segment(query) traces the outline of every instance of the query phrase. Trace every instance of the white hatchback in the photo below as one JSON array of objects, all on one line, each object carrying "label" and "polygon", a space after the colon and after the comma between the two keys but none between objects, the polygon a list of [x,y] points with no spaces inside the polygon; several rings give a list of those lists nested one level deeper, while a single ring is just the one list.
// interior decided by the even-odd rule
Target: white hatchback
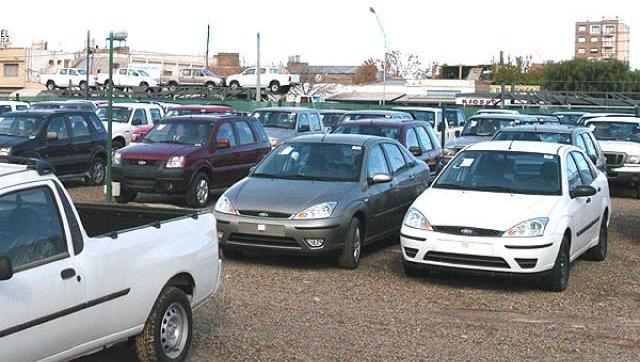
[{"label": "white hatchback", "polygon": [[452,160],[435,181],[412,205],[405,217],[401,231],[401,242],[405,272],[410,276],[418,274],[421,269],[439,267],[498,273],[537,275],[543,279],[548,290],[561,291],[568,285],[570,262],[585,253],[591,259],[600,261],[606,259],[608,224],[612,209],[606,175],[596,169],[588,158],[577,147],[548,143],[499,141],[475,144],[462,151]]}]

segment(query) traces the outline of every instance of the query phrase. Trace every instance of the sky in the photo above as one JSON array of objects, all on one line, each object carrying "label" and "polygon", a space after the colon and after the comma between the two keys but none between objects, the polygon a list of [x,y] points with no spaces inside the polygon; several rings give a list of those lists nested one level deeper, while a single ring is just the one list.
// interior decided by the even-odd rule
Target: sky
[{"label": "sky", "polygon": [[380,17],[387,35],[389,49],[419,55],[423,63],[471,64],[488,63],[503,49],[508,56],[532,56],[534,61],[571,59],[574,53],[574,27],[576,21],[618,17],[630,26],[631,67],[640,69],[640,2],[633,0],[540,0],[536,1],[500,0],[457,0],[439,1],[417,0],[273,0],[215,1],[183,0],[179,2],[109,0],[109,7],[93,5],[94,1],[44,1],[24,0],[4,2],[0,28],[9,30],[14,46],[30,46],[32,40],[41,39],[49,42],[49,47],[72,51],[81,50],[88,29],[101,47],[105,45],[104,39],[110,30],[129,32],[128,44],[132,50],[138,50],[186,54],[204,54],[207,23],[212,27],[210,54],[221,52],[238,52],[248,65],[256,62],[256,33],[261,32],[262,64],[285,63],[289,55],[297,55],[314,65],[358,65],[368,58],[382,58],[384,50],[382,33],[369,7],[373,6]]}]

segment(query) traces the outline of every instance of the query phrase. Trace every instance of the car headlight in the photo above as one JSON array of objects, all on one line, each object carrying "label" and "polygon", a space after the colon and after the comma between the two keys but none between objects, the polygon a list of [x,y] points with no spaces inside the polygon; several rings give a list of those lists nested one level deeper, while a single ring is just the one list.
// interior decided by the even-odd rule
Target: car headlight
[{"label": "car headlight", "polygon": [[9,156],[11,153],[11,147],[3,147],[5,148],[0,148],[0,156]]},{"label": "car headlight", "polygon": [[[626,163],[631,164],[640,164],[640,155],[629,155],[626,160]],[[2,149],[1,148],[0,151],[0,155],[2,151]]]},{"label": "car headlight", "polygon": [[338,202],[326,202],[324,203],[318,204],[310,207],[299,213],[294,215],[293,219],[299,220],[320,219],[325,218],[329,218],[333,212]]},{"label": "car headlight", "polygon": [[237,211],[227,196],[222,195],[217,201],[214,208],[215,211],[218,212],[226,214],[232,214],[237,215],[238,213]]},{"label": "car headlight", "polygon": [[121,165],[122,159],[122,155],[120,151],[116,151],[113,155],[112,160],[112,165]]},{"label": "car headlight", "polygon": [[180,168],[184,167],[184,163],[185,159],[184,156],[173,156],[168,159],[165,168]]},{"label": "car headlight", "polygon": [[414,208],[410,208],[405,216],[403,223],[405,226],[416,229],[431,231],[433,230],[431,225],[423,214]]},{"label": "car headlight", "polygon": [[548,222],[548,218],[538,218],[527,220],[516,225],[511,228],[504,233],[502,237],[538,237],[543,236],[546,226]]},{"label": "car headlight", "polygon": [[452,157],[456,155],[456,149],[454,148],[445,148],[444,151],[444,155],[450,157]]},{"label": "car headlight", "polygon": [[280,139],[278,138],[269,137],[269,140],[272,148],[278,146],[280,143]]}]

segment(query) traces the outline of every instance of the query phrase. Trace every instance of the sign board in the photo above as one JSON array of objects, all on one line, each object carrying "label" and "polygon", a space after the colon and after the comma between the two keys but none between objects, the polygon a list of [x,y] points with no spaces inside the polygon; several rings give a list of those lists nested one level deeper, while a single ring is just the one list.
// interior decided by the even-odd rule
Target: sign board
[{"label": "sign board", "polygon": [[[509,85],[505,85],[505,92],[512,92],[512,88],[514,92],[520,93],[533,92],[537,92],[541,90],[541,87],[538,85],[517,85],[513,86]],[[490,91],[491,93],[495,93],[497,94],[501,92],[501,85],[490,85]]]},{"label": "sign board", "polygon": [[11,38],[9,34],[8,29],[0,29],[0,48],[6,48],[11,46]]},{"label": "sign board", "polygon": [[[492,98],[470,97],[456,97],[456,102],[455,100],[456,105],[481,107],[486,106],[496,106],[501,104],[501,98]],[[511,104],[511,99],[505,99],[504,102],[505,105]]]}]

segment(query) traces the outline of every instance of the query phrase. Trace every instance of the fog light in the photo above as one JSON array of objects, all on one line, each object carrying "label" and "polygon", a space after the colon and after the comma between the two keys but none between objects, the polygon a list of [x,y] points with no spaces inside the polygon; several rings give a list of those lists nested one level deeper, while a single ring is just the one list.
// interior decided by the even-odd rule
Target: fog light
[{"label": "fog light", "polygon": [[224,234],[224,232],[220,231],[218,231],[217,234],[218,240],[221,240],[223,238]]},{"label": "fog light", "polygon": [[304,240],[308,245],[309,247],[314,248],[318,248],[322,247],[324,243],[324,239],[320,238],[308,238]]}]

